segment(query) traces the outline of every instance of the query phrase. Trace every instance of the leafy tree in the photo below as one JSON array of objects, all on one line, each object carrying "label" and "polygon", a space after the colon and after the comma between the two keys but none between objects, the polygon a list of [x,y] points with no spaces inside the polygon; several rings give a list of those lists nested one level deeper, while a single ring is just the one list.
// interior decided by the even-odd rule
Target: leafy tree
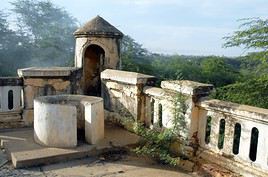
[{"label": "leafy tree", "polygon": [[11,3],[13,6],[12,12],[16,13],[17,21],[17,25],[19,28],[19,32],[30,39],[29,42],[32,46],[32,56],[30,59],[31,65],[42,66],[65,65],[70,62],[73,58],[74,46],[74,39],[72,34],[77,27],[77,21],[71,16],[64,9],[60,8],[53,4],[49,1],[31,0],[17,0]]},{"label": "leafy tree", "polygon": [[233,35],[225,37],[226,43],[223,45],[226,47],[242,46],[246,49],[255,49],[260,51],[255,53],[255,55],[260,59],[266,62],[268,61],[268,19],[254,18],[248,18],[246,19],[242,19],[243,22],[240,26],[240,30],[235,31]]},{"label": "leafy tree", "polygon": [[242,104],[246,104],[259,107],[268,108],[267,100],[268,96],[267,92],[268,86],[267,87],[268,77],[268,26],[268,20],[266,19],[255,18],[251,19],[243,19],[244,23],[240,26],[240,30],[234,32],[232,36],[225,37],[226,41],[224,45],[225,47],[242,46],[246,49],[254,49],[258,51],[251,53],[241,59],[241,68],[240,72],[243,76],[241,80],[237,83],[218,88],[214,98],[223,100],[230,101]]},{"label": "leafy tree", "polygon": [[9,29],[9,25],[6,19],[7,15],[4,12],[0,11],[0,69],[0,76],[14,76],[18,67],[23,67],[25,66],[25,62],[30,56],[31,55],[30,50],[30,46],[28,45],[28,41],[27,37],[18,35],[15,31]]},{"label": "leafy tree", "polygon": [[213,57],[211,57],[206,59],[201,62],[201,67],[205,82],[208,83],[214,84],[217,87],[227,85],[235,82],[237,78],[237,73],[236,73],[234,68],[227,64],[223,58]]},{"label": "leafy tree", "polygon": [[161,80],[175,80],[180,78],[202,82],[211,83],[217,87],[222,86],[233,83],[239,78],[239,72],[238,70],[240,63],[239,61],[233,59],[229,59],[222,57],[202,57],[188,56],[155,54],[150,52],[142,47],[142,45],[137,43],[130,36],[124,36],[122,44],[122,69],[130,71],[140,72],[156,76],[160,80],[156,83],[159,84]]},{"label": "leafy tree", "polygon": [[138,43],[133,39],[129,36],[127,36],[127,35],[123,37],[122,42],[121,49],[122,69],[124,70],[138,72],[150,74],[152,71],[150,67],[150,60],[147,59],[151,56],[150,52],[147,49],[143,48],[141,44]]}]

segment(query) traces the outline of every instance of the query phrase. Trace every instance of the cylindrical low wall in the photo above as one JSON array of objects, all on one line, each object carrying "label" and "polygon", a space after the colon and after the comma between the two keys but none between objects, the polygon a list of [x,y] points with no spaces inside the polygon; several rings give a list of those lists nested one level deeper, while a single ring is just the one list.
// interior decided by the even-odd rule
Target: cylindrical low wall
[{"label": "cylindrical low wall", "polygon": [[104,120],[103,99],[98,97],[85,96],[79,95],[56,95],[54,96],[46,96],[40,97],[34,100],[34,138],[36,142],[42,145],[53,147],[75,147],[77,144],[77,129],[82,123],[84,124],[86,141],[91,144],[96,144],[100,140],[104,138]]}]

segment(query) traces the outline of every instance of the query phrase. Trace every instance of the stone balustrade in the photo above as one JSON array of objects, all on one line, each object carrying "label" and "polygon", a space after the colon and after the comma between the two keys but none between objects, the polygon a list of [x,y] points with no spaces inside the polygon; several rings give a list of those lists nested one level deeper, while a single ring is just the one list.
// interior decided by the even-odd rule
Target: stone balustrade
[{"label": "stone balustrade", "polygon": [[10,128],[14,127],[21,126],[22,122],[21,121],[21,115],[23,103],[22,98],[22,87],[23,83],[21,78],[13,77],[1,77],[0,80],[0,128]]},{"label": "stone balustrade", "polygon": [[180,132],[178,132],[179,135],[189,140],[197,130],[196,122],[198,118],[198,108],[196,107],[196,103],[200,97],[206,96],[213,90],[213,86],[209,84],[204,84],[191,81],[182,80],[180,81],[161,81],[161,88],[153,87],[144,87],[143,92],[146,96],[144,110],[145,116],[145,121],[146,125],[151,127],[158,126],[168,128],[172,128],[174,121],[174,115],[178,115],[180,110],[179,111],[180,104],[184,104],[185,110],[184,120],[180,120],[183,125],[180,128]]},{"label": "stone balustrade", "polygon": [[[233,170],[241,172],[241,174],[247,175],[253,172],[252,176],[258,175],[263,176],[263,175],[267,176],[268,166],[268,153],[267,149],[268,145],[268,139],[267,135],[268,127],[268,110],[250,106],[243,105],[217,100],[204,100],[199,102],[199,128],[198,133],[201,149],[210,151],[204,151],[200,154],[205,158],[220,163],[219,165],[227,166]],[[216,160],[214,155],[210,156],[208,155],[212,152],[217,154],[224,158]],[[240,170],[242,165],[244,170]]]},{"label": "stone balustrade", "polygon": [[0,112],[16,111],[21,110],[22,104],[21,97],[22,81],[20,78],[2,77],[0,79]]},{"label": "stone balustrade", "polygon": [[199,147],[195,154],[205,161],[209,161],[246,176],[268,176],[268,138],[265,133],[268,131],[268,110],[250,106],[210,99],[207,96],[214,90],[212,85],[189,81],[161,81],[161,88],[153,86],[149,81],[154,77],[150,76],[146,76],[147,79],[138,79],[141,74],[129,72],[109,70],[109,72],[105,71],[105,77],[102,77],[104,100],[107,110],[121,114],[121,119],[128,118],[122,114],[121,108],[127,109],[136,120],[144,122],[146,126],[151,128],[158,127],[169,128],[173,126],[174,114],[176,110],[176,104],[174,104],[177,94],[185,96],[185,103],[186,107],[184,124],[179,129],[184,130],[177,134],[185,140],[184,144],[188,147],[193,145],[192,139],[195,138],[194,144]]}]

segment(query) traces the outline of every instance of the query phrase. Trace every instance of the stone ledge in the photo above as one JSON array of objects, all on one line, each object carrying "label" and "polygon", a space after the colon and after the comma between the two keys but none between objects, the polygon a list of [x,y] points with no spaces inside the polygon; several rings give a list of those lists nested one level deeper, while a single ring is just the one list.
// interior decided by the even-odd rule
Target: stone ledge
[{"label": "stone ledge", "polygon": [[244,117],[242,118],[247,119],[251,121],[260,121],[263,123],[264,123],[268,124],[268,109],[265,109],[251,106],[243,105],[235,103],[223,101],[222,100],[210,99],[206,100],[205,98],[198,103],[198,106],[204,109],[209,110],[221,111],[222,112],[231,114],[233,116]]},{"label": "stone ledge", "polygon": [[79,68],[73,67],[38,67],[29,67],[31,68],[18,69],[18,75],[21,77],[58,77],[69,76],[74,72],[78,70],[79,70]]},{"label": "stone ledge", "polygon": [[148,87],[144,87],[143,92],[144,93],[148,95],[159,97],[162,97],[166,95],[165,89],[164,91],[162,88],[154,87],[146,86]]},{"label": "stone ledge", "polygon": [[156,77],[149,75],[142,74],[134,72],[123,71],[117,70],[107,69],[101,73],[101,79],[104,80],[111,80],[120,82],[125,83],[136,85],[139,84],[144,84],[153,85],[156,79]]},{"label": "stone ledge", "polygon": [[210,84],[206,84],[192,81],[186,80],[170,80],[168,81],[162,81],[161,84],[161,88],[170,90],[182,93],[182,94],[195,95],[209,95],[212,91],[214,87]]}]

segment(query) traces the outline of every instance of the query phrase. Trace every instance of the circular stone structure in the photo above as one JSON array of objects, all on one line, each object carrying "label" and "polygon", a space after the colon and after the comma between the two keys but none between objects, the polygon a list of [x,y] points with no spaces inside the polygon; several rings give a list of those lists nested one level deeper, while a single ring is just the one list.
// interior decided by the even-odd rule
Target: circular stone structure
[{"label": "circular stone structure", "polygon": [[43,145],[51,147],[60,147],[69,148],[77,146],[77,129],[84,129],[86,142],[92,144],[96,144],[100,140],[104,138],[104,116],[103,99],[99,97],[88,96],[80,95],[56,95],[54,96],[45,96],[39,97],[34,100],[34,138],[37,143]]}]

